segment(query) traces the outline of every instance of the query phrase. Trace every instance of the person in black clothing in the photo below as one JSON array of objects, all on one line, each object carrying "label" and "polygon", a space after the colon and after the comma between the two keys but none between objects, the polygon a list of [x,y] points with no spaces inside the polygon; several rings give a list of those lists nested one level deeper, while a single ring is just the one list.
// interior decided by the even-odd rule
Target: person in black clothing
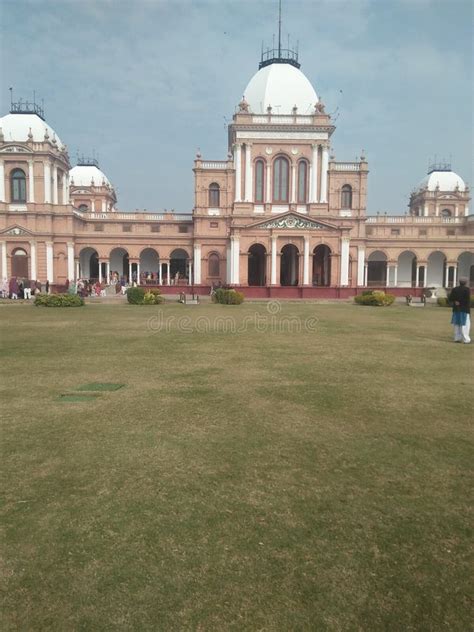
[{"label": "person in black clothing", "polygon": [[448,298],[453,308],[451,324],[452,323],[454,327],[454,342],[467,344],[471,342],[470,335],[470,290],[467,284],[467,279],[461,278],[457,287],[453,288]]}]

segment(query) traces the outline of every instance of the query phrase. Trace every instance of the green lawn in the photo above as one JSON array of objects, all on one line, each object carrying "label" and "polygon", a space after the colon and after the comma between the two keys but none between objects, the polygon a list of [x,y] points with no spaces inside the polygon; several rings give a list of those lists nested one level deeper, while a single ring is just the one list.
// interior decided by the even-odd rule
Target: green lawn
[{"label": "green lawn", "polygon": [[[340,304],[284,303],[274,322],[264,302],[239,306],[161,306],[95,305],[66,309],[35,308],[31,305],[0,305],[3,426],[1,437],[4,494],[1,507],[4,598],[1,624],[4,631],[186,630],[437,631],[470,631],[472,487],[472,346],[451,343],[450,310],[439,308],[374,308]],[[205,331],[216,316],[235,318],[241,332]],[[283,317],[319,319],[300,331],[278,331]],[[89,397],[91,391],[73,390],[93,382],[125,384],[123,388]]]}]

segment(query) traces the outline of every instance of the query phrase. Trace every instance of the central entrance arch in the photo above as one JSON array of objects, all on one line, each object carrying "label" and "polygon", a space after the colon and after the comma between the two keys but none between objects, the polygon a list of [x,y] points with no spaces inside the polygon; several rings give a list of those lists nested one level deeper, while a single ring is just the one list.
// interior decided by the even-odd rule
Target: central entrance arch
[{"label": "central entrance arch", "polygon": [[127,251],[123,248],[114,248],[110,253],[110,270],[111,274],[117,273],[119,278],[123,276],[128,278],[129,270],[129,256]]},{"label": "central entrance arch", "polygon": [[265,286],[266,282],[266,248],[261,244],[254,244],[249,248],[248,255],[248,282],[249,286]]},{"label": "central entrance arch", "polygon": [[17,248],[12,252],[11,263],[11,276],[18,278],[29,278],[28,269],[28,262],[29,258],[27,252],[22,248]]},{"label": "central entrance arch", "polygon": [[170,274],[171,278],[175,282],[179,280],[187,278],[187,262],[189,258],[187,252],[183,249],[179,248],[172,251],[170,257]]},{"label": "central entrance arch", "polygon": [[280,266],[280,284],[283,286],[297,286],[299,277],[299,250],[294,244],[287,244],[281,249]]},{"label": "central entrance arch", "polygon": [[384,252],[380,251],[374,251],[369,256],[367,262],[367,286],[385,286],[387,281],[387,258]]}]

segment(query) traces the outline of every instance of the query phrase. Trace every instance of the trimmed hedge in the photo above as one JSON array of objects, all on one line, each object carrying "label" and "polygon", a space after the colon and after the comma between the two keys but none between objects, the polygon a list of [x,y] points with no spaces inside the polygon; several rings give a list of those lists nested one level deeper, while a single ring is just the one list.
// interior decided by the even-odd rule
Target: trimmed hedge
[{"label": "trimmed hedge", "polygon": [[147,290],[141,287],[132,287],[127,289],[127,299],[129,304],[140,305],[151,305],[158,304],[162,303],[164,299],[161,295],[161,291],[157,289],[153,289]]},{"label": "trimmed hedge", "polygon": [[[439,297],[437,300],[437,305],[441,307],[452,307],[447,297]],[[471,295],[470,300],[470,306],[474,308],[474,296]]]},{"label": "trimmed hedge", "polygon": [[355,296],[354,299],[355,303],[359,305],[378,306],[388,306],[392,304],[395,300],[395,296],[391,294],[387,294],[382,291],[364,291],[363,294]]},{"label": "trimmed hedge", "polygon": [[244,302],[244,295],[240,292],[233,289],[218,288],[215,291],[212,298],[213,302],[216,303],[230,305],[238,305]]},{"label": "trimmed hedge", "polygon": [[77,294],[72,295],[70,294],[40,294],[35,297],[34,304],[35,306],[52,307],[79,307],[84,305],[84,300]]}]

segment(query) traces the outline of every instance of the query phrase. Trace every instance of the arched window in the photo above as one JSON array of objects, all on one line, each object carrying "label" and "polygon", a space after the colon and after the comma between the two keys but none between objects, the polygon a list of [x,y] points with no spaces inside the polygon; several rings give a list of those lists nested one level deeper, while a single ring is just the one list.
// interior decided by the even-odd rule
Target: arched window
[{"label": "arched window", "polygon": [[24,172],[20,169],[14,169],[11,174],[11,198],[12,202],[26,203],[26,177]]},{"label": "arched window", "polygon": [[273,202],[288,202],[289,196],[289,164],[287,159],[283,157],[279,157],[274,161],[273,174]]},{"label": "arched window", "polygon": [[255,164],[255,203],[264,203],[264,176],[265,166],[263,160],[257,160]]},{"label": "arched window", "polygon": [[441,216],[444,217],[451,217],[452,215],[451,211],[448,209],[443,209],[441,212]]},{"label": "arched window", "polygon": [[88,208],[87,204],[81,204],[78,208],[79,211],[84,212],[88,212],[89,209]]},{"label": "arched window", "polygon": [[341,208],[344,209],[351,209],[352,207],[352,187],[347,184],[342,187],[341,194]]},{"label": "arched window", "polygon": [[306,161],[300,161],[298,165],[298,170],[297,193],[297,203],[305,203],[307,200],[307,182],[308,166]]},{"label": "arched window", "polygon": [[218,208],[220,205],[220,189],[219,184],[215,183],[211,183],[209,187],[209,207],[214,208]]},{"label": "arched window", "polygon": [[208,277],[220,277],[220,262],[219,255],[215,253],[210,253],[208,260]]}]

